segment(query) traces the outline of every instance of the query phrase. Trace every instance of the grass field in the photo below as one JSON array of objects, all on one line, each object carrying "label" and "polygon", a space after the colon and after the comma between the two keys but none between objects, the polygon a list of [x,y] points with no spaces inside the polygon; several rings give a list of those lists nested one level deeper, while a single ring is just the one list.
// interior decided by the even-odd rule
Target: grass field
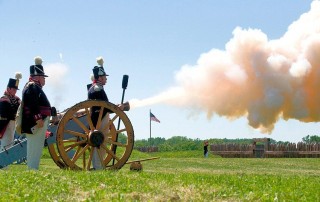
[{"label": "grass field", "polygon": [[118,171],[78,171],[62,170],[57,167],[46,152],[42,159],[39,171],[27,171],[25,164],[9,166],[7,170],[0,170],[0,201],[306,201],[315,202],[320,201],[320,159],[314,158],[259,159],[231,158],[221,158],[210,155],[207,159],[202,158],[202,151],[155,153],[151,155],[134,151],[129,160],[141,159],[156,156],[160,157],[160,159],[143,162],[143,172],[130,171],[128,164]]}]

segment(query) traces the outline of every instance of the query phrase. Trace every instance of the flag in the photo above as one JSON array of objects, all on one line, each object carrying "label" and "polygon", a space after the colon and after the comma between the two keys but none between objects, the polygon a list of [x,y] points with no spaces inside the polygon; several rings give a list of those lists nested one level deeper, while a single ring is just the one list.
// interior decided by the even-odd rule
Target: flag
[{"label": "flag", "polygon": [[155,116],[155,115],[150,112],[150,120],[160,123],[160,119],[159,121]]}]

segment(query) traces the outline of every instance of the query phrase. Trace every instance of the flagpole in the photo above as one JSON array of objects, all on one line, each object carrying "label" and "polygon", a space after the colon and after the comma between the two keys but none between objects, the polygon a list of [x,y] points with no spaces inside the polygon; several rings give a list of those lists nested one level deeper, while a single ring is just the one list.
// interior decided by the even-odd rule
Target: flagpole
[{"label": "flagpole", "polygon": [[150,130],[150,147],[151,145],[151,108],[149,114]]}]

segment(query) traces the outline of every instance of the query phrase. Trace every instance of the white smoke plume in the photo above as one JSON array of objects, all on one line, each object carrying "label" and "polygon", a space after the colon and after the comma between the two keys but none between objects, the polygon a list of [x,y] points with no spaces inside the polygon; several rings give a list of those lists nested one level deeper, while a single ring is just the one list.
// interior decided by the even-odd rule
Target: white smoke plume
[{"label": "white smoke plume", "polygon": [[45,72],[49,77],[46,78],[46,83],[45,88],[47,88],[48,89],[46,93],[49,96],[51,96],[51,100],[50,98],[51,105],[56,107],[57,108],[59,107],[61,103],[63,103],[66,98],[65,94],[67,94],[66,90],[67,82],[66,77],[68,72],[68,68],[69,67],[64,64],[60,63],[54,63],[50,64],[46,64],[44,68]]},{"label": "white smoke plume", "polygon": [[285,120],[294,119],[304,122],[320,122],[320,95],[319,91],[320,85],[320,1],[313,1],[310,11],[300,16],[300,18],[289,26],[287,31],[280,39],[270,40],[262,31],[255,29],[244,29],[237,27],[233,32],[233,37],[226,45],[224,50],[213,49],[207,53],[202,54],[194,66],[184,65],[176,75],[177,87],[172,88],[156,96],[142,100],[132,100],[130,104],[134,108],[159,103],[165,103],[190,108],[197,112],[206,112],[209,119],[215,114],[233,119],[245,116],[250,126],[258,129],[262,132],[271,133],[277,120],[281,118]]},{"label": "white smoke plume", "polygon": [[62,53],[59,53],[59,57],[61,62],[63,62],[63,57]]}]

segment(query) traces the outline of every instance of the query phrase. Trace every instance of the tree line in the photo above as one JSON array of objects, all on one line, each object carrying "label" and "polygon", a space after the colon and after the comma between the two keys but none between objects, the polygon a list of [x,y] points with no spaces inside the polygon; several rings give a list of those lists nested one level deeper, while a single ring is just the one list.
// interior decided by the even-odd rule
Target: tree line
[{"label": "tree line", "polygon": [[320,141],[320,136],[313,135],[309,136],[311,135],[307,135],[307,136],[302,138],[302,141],[305,143],[319,143]]},{"label": "tree line", "polygon": [[[167,139],[159,137],[139,140],[135,140],[134,146],[135,148],[144,147],[148,147],[152,146],[154,147],[158,147],[159,151],[175,151],[198,150],[202,150],[203,148],[203,141],[205,141],[198,138],[197,139],[193,139],[181,136],[174,136],[168,139]],[[225,138],[221,139],[216,138],[212,138],[207,140],[210,142],[208,143],[213,144],[251,144],[253,143],[253,139],[246,138],[240,139],[229,139]],[[307,143],[320,143],[320,136],[312,135],[307,135],[306,137],[302,138],[302,142]],[[275,144],[288,144],[291,142],[287,141],[277,141],[273,139],[270,138],[270,143]],[[123,139],[124,143],[125,143],[125,137],[119,139]]]}]

